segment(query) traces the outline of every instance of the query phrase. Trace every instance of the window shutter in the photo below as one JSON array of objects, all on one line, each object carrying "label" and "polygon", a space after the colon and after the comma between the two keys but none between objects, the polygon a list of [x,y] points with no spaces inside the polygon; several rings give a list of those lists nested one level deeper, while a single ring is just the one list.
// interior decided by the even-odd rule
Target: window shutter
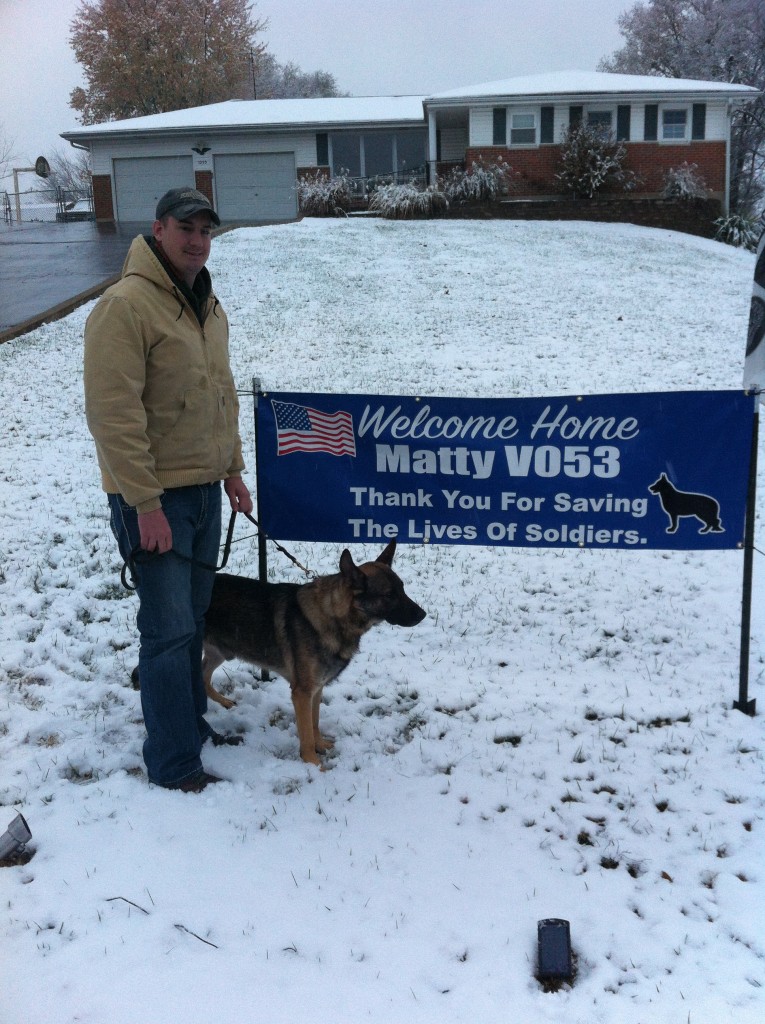
[{"label": "window shutter", "polygon": [[644,141],[656,141],[658,137],[658,104],[648,104],[645,106],[644,123]]},{"label": "window shutter", "polygon": [[630,141],[630,113],[631,109],[629,105],[619,105],[617,108],[617,122],[616,135],[617,141]]},{"label": "window shutter", "polygon": [[581,123],[583,119],[583,106],[579,105],[577,106],[569,106],[569,126],[572,127]]},{"label": "window shutter", "polygon": [[319,166],[325,166],[329,165],[328,133],[316,133],[316,142],[317,164]]},{"label": "window shutter", "polygon": [[554,143],[554,106],[542,106],[540,113],[540,143]]},{"label": "window shutter", "polygon": [[493,109],[493,145],[498,146],[502,146],[506,145],[507,137],[507,112],[505,107],[497,107]]},{"label": "window shutter", "polygon": [[693,104],[692,115],[692,140],[705,140],[706,103],[697,103]]}]

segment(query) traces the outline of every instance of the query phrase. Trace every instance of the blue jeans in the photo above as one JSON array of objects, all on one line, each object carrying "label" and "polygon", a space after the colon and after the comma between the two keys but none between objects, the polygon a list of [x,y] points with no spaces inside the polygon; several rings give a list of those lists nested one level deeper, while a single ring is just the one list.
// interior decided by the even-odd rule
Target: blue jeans
[{"label": "blue jeans", "polygon": [[161,555],[140,550],[137,512],[118,495],[109,495],[112,528],[124,560],[128,561],[132,553],[136,588],[140,603],[136,621],[140,637],[139,668],[141,700],[147,736],[142,750],[150,782],[168,786],[182,781],[201,770],[200,748],[213,731],[203,716],[208,708],[201,667],[205,615],[210,602],[215,572],[194,563],[216,564],[220,542],[221,520],[221,489],[219,483],[168,489],[160,499],[172,531],[173,550]]}]

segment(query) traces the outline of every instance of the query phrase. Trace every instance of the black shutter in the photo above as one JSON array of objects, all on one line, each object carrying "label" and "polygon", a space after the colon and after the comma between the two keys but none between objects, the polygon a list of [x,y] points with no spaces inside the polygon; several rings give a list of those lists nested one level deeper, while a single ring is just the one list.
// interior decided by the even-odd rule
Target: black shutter
[{"label": "black shutter", "polygon": [[540,143],[554,143],[554,106],[542,106],[540,114]]},{"label": "black shutter", "polygon": [[629,105],[619,105],[617,108],[617,123],[616,136],[618,141],[630,141],[630,111],[631,109]]},{"label": "black shutter", "polygon": [[580,106],[569,106],[569,128],[581,124],[583,117],[583,106],[579,105]]},{"label": "black shutter", "polygon": [[317,166],[329,166],[328,138],[328,133],[316,133]]},{"label": "black shutter", "polygon": [[648,104],[645,106],[644,135],[644,141],[656,141],[658,138],[658,104]]},{"label": "black shutter", "polygon": [[693,104],[692,115],[692,140],[705,140],[706,103]]},{"label": "black shutter", "polygon": [[505,107],[497,107],[493,109],[493,145],[498,146],[502,146],[506,145],[507,137],[506,133],[507,117],[507,112]]}]

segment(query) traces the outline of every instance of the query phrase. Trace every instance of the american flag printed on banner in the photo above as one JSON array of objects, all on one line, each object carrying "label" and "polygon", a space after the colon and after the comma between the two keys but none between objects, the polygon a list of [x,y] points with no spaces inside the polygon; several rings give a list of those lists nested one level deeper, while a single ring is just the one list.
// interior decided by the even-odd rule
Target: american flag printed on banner
[{"label": "american flag printed on banner", "polygon": [[334,455],[356,455],[352,415],[347,412],[326,413],[299,404],[276,401],[272,401],[277,429],[277,456],[285,455],[297,452],[324,452]]}]

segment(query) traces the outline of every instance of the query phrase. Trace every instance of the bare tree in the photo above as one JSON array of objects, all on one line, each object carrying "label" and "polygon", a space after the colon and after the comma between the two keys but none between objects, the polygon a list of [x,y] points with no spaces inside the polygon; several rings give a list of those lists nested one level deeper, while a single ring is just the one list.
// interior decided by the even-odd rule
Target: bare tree
[{"label": "bare tree", "polygon": [[13,148],[15,143],[7,137],[4,125],[0,122],[0,181],[10,173],[14,155]]},{"label": "bare tree", "polygon": [[[639,3],[618,17],[618,24],[626,45],[599,63],[599,69],[605,71],[718,81],[750,85],[765,90],[765,0],[649,0]],[[732,113],[730,211],[752,217],[765,194],[765,98],[761,97]]]},{"label": "bare tree", "polygon": [[70,41],[76,57],[83,68],[87,87],[73,89],[69,104],[80,113],[83,125],[196,106],[231,98],[234,85],[247,78],[252,54],[259,55],[265,48],[256,39],[267,23],[253,17],[250,0],[82,0],[70,27]]},{"label": "bare tree", "polygon": [[293,62],[281,64],[269,53],[263,52],[254,63],[252,85],[255,99],[306,97],[330,97],[342,95],[338,90],[336,79],[333,75],[326,71],[303,72],[300,67]]},{"label": "bare tree", "polygon": [[90,155],[88,151],[77,149],[65,150],[57,147],[53,152],[49,161],[50,167],[50,173],[47,187],[57,188],[76,195],[84,194],[90,189],[92,178]]}]

